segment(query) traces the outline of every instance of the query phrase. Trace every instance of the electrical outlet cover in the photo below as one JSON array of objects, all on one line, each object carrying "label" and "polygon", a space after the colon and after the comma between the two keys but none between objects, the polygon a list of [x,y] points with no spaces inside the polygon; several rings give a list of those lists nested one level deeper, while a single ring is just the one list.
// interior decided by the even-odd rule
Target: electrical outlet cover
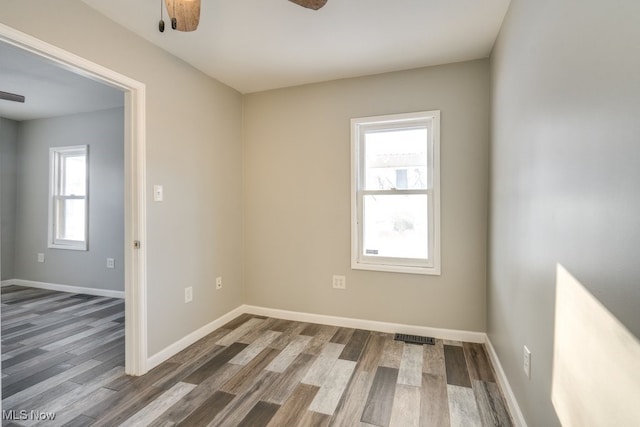
[{"label": "electrical outlet cover", "polygon": [[333,275],[332,285],[334,289],[339,289],[343,290],[346,289],[346,280],[345,276],[337,275]]}]

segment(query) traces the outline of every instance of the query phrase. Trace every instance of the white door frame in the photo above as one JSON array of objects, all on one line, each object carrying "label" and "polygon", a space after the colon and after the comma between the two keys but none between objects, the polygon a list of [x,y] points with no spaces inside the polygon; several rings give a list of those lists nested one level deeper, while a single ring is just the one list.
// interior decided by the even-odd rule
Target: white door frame
[{"label": "white door frame", "polygon": [[[146,108],[144,84],[38,39],[0,23],[0,41],[10,44],[49,60],[70,71],[123,91],[125,95],[124,170],[125,188],[125,257],[124,261],[125,281],[125,372],[130,375],[142,375],[147,372],[147,316],[146,271],[146,196],[145,121]],[[134,249],[134,241],[142,242],[139,249]]]}]

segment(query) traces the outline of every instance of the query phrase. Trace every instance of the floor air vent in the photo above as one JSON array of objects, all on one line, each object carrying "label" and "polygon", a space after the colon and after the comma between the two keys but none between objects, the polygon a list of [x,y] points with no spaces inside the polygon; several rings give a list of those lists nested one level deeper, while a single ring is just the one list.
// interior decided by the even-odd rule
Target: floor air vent
[{"label": "floor air vent", "polygon": [[404,334],[396,333],[394,340],[400,341],[404,341],[405,343],[414,344],[421,344],[435,345],[435,338]]}]

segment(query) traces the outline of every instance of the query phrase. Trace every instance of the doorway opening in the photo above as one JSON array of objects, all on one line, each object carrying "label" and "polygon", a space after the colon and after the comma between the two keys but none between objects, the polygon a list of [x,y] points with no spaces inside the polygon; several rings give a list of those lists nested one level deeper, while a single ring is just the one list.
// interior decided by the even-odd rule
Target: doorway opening
[{"label": "doorway opening", "polygon": [[146,252],[145,244],[146,240],[145,181],[145,88],[144,84],[7,26],[0,23],[0,43],[5,43],[48,61],[58,67],[120,91],[124,94],[124,254],[125,344],[125,372],[130,375],[143,375],[147,370]]}]

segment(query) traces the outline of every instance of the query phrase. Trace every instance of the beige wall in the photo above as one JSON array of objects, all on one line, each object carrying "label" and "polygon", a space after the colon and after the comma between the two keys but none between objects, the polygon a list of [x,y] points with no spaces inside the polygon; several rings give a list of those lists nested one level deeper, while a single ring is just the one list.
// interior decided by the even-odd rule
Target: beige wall
[{"label": "beige wall", "polygon": [[[489,113],[489,64],[487,60],[470,62],[303,86],[245,95],[244,141],[245,201],[245,282],[247,303],[275,308],[434,327],[485,331],[485,289],[486,271]],[[350,270],[350,118],[435,109],[441,109],[441,160],[442,276],[431,276]],[[332,274],[346,275],[347,291],[332,290]]]},{"label": "beige wall", "polygon": [[[640,336],[640,298],[638,250],[640,243],[640,138],[640,2],[633,0],[606,2],[599,0],[513,0],[492,56],[492,177],[490,274],[488,285],[488,334],[496,349],[517,398],[530,426],[559,426],[551,400],[554,350],[569,344],[553,341],[557,326],[556,287],[556,270],[560,264],[623,325],[636,337]],[[525,343],[531,351],[531,380],[525,377],[522,367],[522,350]],[[591,380],[593,371],[603,367],[584,367],[583,360],[575,359],[574,364],[584,368],[579,372]],[[611,354],[607,363],[619,364],[621,355]],[[610,342],[608,338],[594,337],[602,343]],[[584,349],[572,349],[573,354],[583,354]],[[637,388],[634,401],[639,401]]]},{"label": "beige wall", "polygon": [[[147,90],[147,190],[149,199],[147,212],[149,356],[155,353],[242,303],[241,233],[242,150],[241,137],[242,99],[239,93],[207,76],[107,19],[78,0],[3,0],[0,4],[0,22],[22,31],[144,83]],[[152,184],[164,184],[165,202],[152,203]],[[194,300],[191,304],[183,304],[185,286],[193,286]],[[223,275],[225,286],[223,290],[215,292],[215,278]]]}]

